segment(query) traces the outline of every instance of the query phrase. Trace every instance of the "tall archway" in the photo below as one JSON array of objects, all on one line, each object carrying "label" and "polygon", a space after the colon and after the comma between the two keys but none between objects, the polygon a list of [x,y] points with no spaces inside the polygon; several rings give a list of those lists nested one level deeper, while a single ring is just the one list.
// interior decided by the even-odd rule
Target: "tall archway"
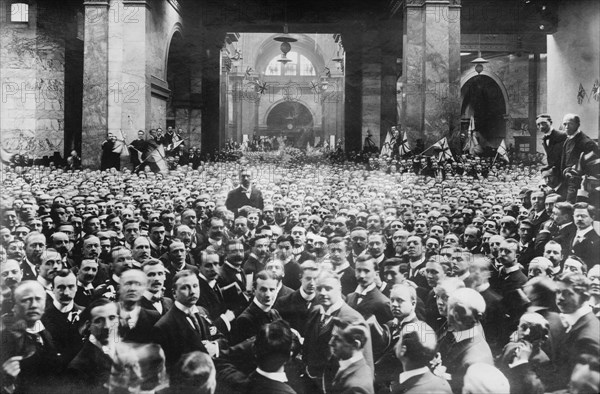
[{"label": "tall archway", "polygon": [[184,123],[187,119],[182,118],[182,114],[177,110],[187,109],[190,96],[190,70],[185,41],[180,31],[176,30],[171,39],[168,50],[166,73],[166,81],[168,85],[169,93],[167,104],[167,117],[166,122],[167,126],[174,126],[186,128]]},{"label": "tall archway", "polygon": [[269,112],[266,117],[267,133],[273,135],[283,135],[287,137],[286,145],[290,145],[299,148],[305,148],[307,141],[314,145],[314,133],[312,132],[314,125],[314,120],[310,110],[302,103],[295,101],[284,101],[274,106]]},{"label": "tall archway", "polygon": [[506,137],[506,122],[505,118],[506,110],[506,101],[502,89],[494,79],[486,75],[475,75],[466,81],[461,88],[462,103],[461,112],[463,118],[469,118],[473,115],[476,130],[481,137],[479,141],[483,148],[488,147],[497,147],[501,141]]}]

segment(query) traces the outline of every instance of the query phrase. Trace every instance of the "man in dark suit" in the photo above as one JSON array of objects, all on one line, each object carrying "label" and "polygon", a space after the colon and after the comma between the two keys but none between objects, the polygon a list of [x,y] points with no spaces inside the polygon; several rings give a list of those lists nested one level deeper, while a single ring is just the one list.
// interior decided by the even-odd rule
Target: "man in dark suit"
[{"label": "man in dark suit", "polygon": [[450,382],[453,392],[460,393],[462,389],[464,376],[469,366],[476,363],[485,363],[493,366],[493,357],[489,346],[486,341],[483,329],[480,322],[486,307],[483,297],[474,289],[464,288],[457,290],[450,295],[448,302],[448,322],[449,330],[439,343],[439,350],[442,360],[452,378]]},{"label": "man in dark suit", "polygon": [[295,392],[286,382],[287,378],[284,368],[285,363],[289,360],[291,352],[293,340],[293,335],[288,324],[284,321],[278,320],[261,326],[257,333],[253,348],[256,359],[257,367],[255,371],[249,376],[248,393],[253,394],[263,394],[267,393],[286,394],[294,394]]},{"label": "man in dark suit", "polygon": [[600,236],[598,235],[593,227],[593,221],[595,217],[595,207],[592,206],[586,203],[578,203],[574,205],[574,219],[577,230],[572,245],[572,253],[578,256],[586,263],[588,270],[599,261],[598,256],[598,252],[600,249]]},{"label": "man in dark suit", "polygon": [[368,394],[374,394],[373,380],[373,372],[365,360],[362,350],[367,341],[369,329],[365,323],[351,324],[336,318],[335,317],[333,322],[334,326],[331,338],[329,344],[333,354],[339,363],[339,367],[334,377],[330,388],[327,392],[339,394],[344,393],[352,393],[356,392]]},{"label": "man in dark suit", "polygon": [[545,208],[545,195],[543,191],[539,190],[531,193],[531,199],[532,207],[529,213],[528,218],[531,223],[533,227],[533,233],[537,233],[541,225],[545,222],[550,218],[548,213]]},{"label": "man in dark suit", "polygon": [[347,295],[353,292],[356,288],[358,284],[354,270],[350,265],[347,259],[346,248],[346,243],[344,239],[340,237],[333,237],[328,241],[329,257],[335,273],[339,276],[342,289],[342,294]]},{"label": "man in dark suit", "polygon": [[558,347],[559,363],[562,373],[561,388],[565,388],[578,358],[582,355],[589,355],[597,359],[600,355],[600,341],[598,333],[600,329],[600,324],[588,303],[590,296],[590,281],[584,275],[573,273],[564,273],[557,280],[556,302],[561,314],[561,319],[566,328],[564,337]]},{"label": "man in dark suit", "polygon": [[82,343],[81,336],[79,332],[79,316],[83,308],[74,303],[74,297],[76,293],[76,278],[72,271],[64,269],[57,272],[53,279],[53,290],[54,298],[51,303],[47,305],[42,321],[45,327],[51,334],[55,345],[57,349],[63,356],[64,367],[72,360],[82,347]]},{"label": "man in dark suit", "polygon": [[107,394],[106,386],[109,380],[112,366],[112,358],[115,354],[115,348],[116,342],[113,338],[118,338],[118,321],[119,317],[117,304],[105,298],[100,298],[93,301],[80,316],[88,336],[79,352],[70,363],[65,374],[70,391],[64,390],[72,393],[84,392],[94,394]]},{"label": "man in dark suit", "polygon": [[315,260],[315,255],[311,253],[305,249],[306,235],[306,229],[299,225],[295,225],[291,230],[291,236],[293,240],[292,254],[294,259],[298,264],[302,264],[305,260]]},{"label": "man in dark suit", "polygon": [[199,274],[200,296],[197,305],[206,309],[210,318],[221,333],[226,334],[230,332],[231,328],[231,324],[235,317],[234,313],[226,306],[221,289],[217,281],[219,266],[219,256],[214,249],[209,247],[204,251],[200,252],[199,259]]},{"label": "man in dark suit", "polygon": [[168,252],[168,243],[165,238],[166,232],[164,224],[160,222],[154,222],[150,224],[148,230],[150,249],[150,253],[151,257],[156,258],[160,258],[164,254]]},{"label": "man in dark suit", "polygon": [[26,236],[24,241],[26,258],[21,263],[21,268],[23,271],[23,281],[28,280],[36,280],[38,273],[38,267],[41,261],[41,257],[46,247],[46,238],[42,233],[36,232],[31,232]]},{"label": "man in dark suit", "polygon": [[167,294],[172,294],[173,288],[173,279],[177,273],[186,270],[198,271],[198,268],[186,262],[186,257],[187,253],[185,249],[185,245],[180,240],[174,240],[168,247],[169,251],[167,255],[163,255],[161,259],[166,269],[165,286]]},{"label": "man in dark suit", "polygon": [[573,221],[573,216],[574,210],[573,205],[567,202],[559,202],[554,205],[552,215],[555,225],[558,226],[557,230],[552,234],[551,239],[561,245],[563,251],[568,251],[570,250],[577,231],[577,228]]},{"label": "man in dark suit", "polygon": [[200,289],[197,275],[189,270],[184,270],[176,274],[174,281],[174,288],[175,300],[173,308],[156,323],[152,331],[154,342],[159,344],[165,353],[167,370],[173,380],[178,373],[173,368],[183,354],[194,351],[201,351],[215,357],[219,355],[221,349],[225,344],[223,337],[207,318],[206,311],[196,306],[199,298]]},{"label": "man in dark suit", "polygon": [[306,261],[301,266],[302,270],[301,287],[297,290],[290,294],[277,299],[273,309],[278,311],[282,318],[288,322],[290,326],[303,335],[307,316],[311,308],[316,305],[316,279],[319,269],[316,263],[312,261]]},{"label": "man in dark suit", "polygon": [[85,308],[92,302],[94,290],[93,282],[98,271],[98,264],[96,260],[90,259],[85,259],[81,261],[77,274],[77,291],[74,300],[75,304]]},{"label": "man in dark suit", "polygon": [[119,326],[120,334],[123,340],[138,343],[152,343],[151,330],[155,323],[159,320],[161,315],[158,311],[154,310],[145,309],[140,306],[140,302],[143,294],[147,289],[148,281],[145,274],[140,269],[131,269],[123,272],[120,277],[119,297],[120,309],[120,322]]},{"label": "man in dark suit", "polygon": [[563,123],[567,136],[562,150],[560,168],[561,175],[565,178],[568,185],[567,195],[565,196],[567,201],[574,203],[577,195],[577,191],[581,182],[581,178],[576,176],[570,176],[575,169],[582,153],[586,153],[593,152],[598,153],[598,147],[595,142],[580,130],[580,119],[578,115],[572,114],[566,114],[563,119]]},{"label": "man in dark suit", "polygon": [[433,374],[429,369],[430,362],[435,357],[437,342],[434,330],[423,322],[418,321],[409,323],[402,328],[399,334],[398,343],[395,348],[397,357],[402,364],[402,371],[399,377],[399,383],[393,384],[391,393],[395,394],[414,394],[429,393],[452,394],[452,389],[446,380]]},{"label": "man in dark suit", "polygon": [[513,239],[505,239],[500,246],[498,260],[502,265],[499,275],[499,292],[502,297],[503,303],[508,316],[506,322],[506,333],[510,333],[516,329],[520,317],[525,310],[528,301],[524,295],[522,288],[527,281],[527,277],[521,270],[518,264],[519,248],[519,242]]},{"label": "man in dark suit", "polygon": [[140,306],[145,309],[159,312],[161,316],[164,316],[172,306],[173,302],[171,298],[165,296],[165,290],[164,286],[166,269],[161,261],[157,259],[148,259],[142,264],[142,269],[148,280],[148,287],[144,292],[140,301]]},{"label": "man in dark suit", "polygon": [[399,360],[396,356],[395,349],[399,339],[400,332],[406,324],[414,323],[419,321],[416,314],[417,298],[417,294],[415,288],[407,284],[393,285],[390,293],[392,310],[394,318],[383,325],[374,322],[370,322],[372,332],[377,331],[372,334],[375,359],[375,387],[378,392],[385,388],[389,390],[392,383],[397,381],[398,373],[402,370],[402,366]]},{"label": "man in dark suit", "polygon": [[50,392],[58,387],[57,377],[64,365],[61,361],[61,357],[53,343],[51,335],[44,327],[40,321],[43,316],[46,303],[46,293],[42,285],[36,281],[27,280],[20,283],[16,288],[14,292],[15,303],[13,316],[3,316],[3,329],[0,335],[0,363],[2,363],[2,391],[23,393]]},{"label": "man in dark suit", "polygon": [[255,294],[254,298],[250,304],[233,322],[231,332],[231,344],[237,344],[257,334],[258,331],[262,325],[282,318],[277,310],[273,309],[277,294],[277,292],[281,278],[277,275],[269,271],[260,271],[256,277]]},{"label": "man in dark suit", "polygon": [[393,318],[389,299],[383,295],[376,285],[375,281],[378,271],[375,265],[375,259],[369,255],[363,255],[358,258],[355,265],[355,269],[358,286],[354,292],[348,295],[347,300],[347,304],[361,314],[366,320],[373,315],[381,326]]},{"label": "man in dark suit", "polygon": [[[321,271],[317,280],[317,294],[319,306],[310,311],[307,319],[302,353],[306,368],[306,377],[305,382],[306,392],[324,392],[323,376],[326,369],[330,366],[331,350],[328,345],[331,338],[333,326],[333,317],[349,323],[358,323],[365,322],[364,318],[356,311],[348,306],[342,298],[341,287],[339,280],[334,274],[327,271]],[[373,369],[373,357],[370,333],[368,333],[363,352],[367,364]]]},{"label": "man in dark suit", "polygon": [[232,310],[237,316],[249,305],[249,300],[246,294],[247,288],[247,281],[246,276],[242,268],[242,264],[244,257],[244,248],[242,242],[238,240],[231,240],[226,247],[226,259],[220,270],[217,282],[222,292],[224,301],[228,309]]},{"label": "man in dark suit", "polygon": [[549,114],[541,114],[536,117],[536,125],[539,131],[545,135],[542,138],[544,151],[546,152],[547,165],[542,168],[541,171],[551,170],[555,176],[561,177],[559,173],[560,164],[562,151],[564,143],[567,137],[566,133],[557,130],[552,127],[552,120]]},{"label": "man in dark suit", "polygon": [[259,190],[251,184],[251,175],[248,169],[242,169],[240,172],[240,185],[236,188],[230,191],[228,194],[225,204],[228,210],[233,212],[237,217],[239,214],[239,209],[244,206],[249,206],[263,210],[264,206],[263,197],[261,191]]}]

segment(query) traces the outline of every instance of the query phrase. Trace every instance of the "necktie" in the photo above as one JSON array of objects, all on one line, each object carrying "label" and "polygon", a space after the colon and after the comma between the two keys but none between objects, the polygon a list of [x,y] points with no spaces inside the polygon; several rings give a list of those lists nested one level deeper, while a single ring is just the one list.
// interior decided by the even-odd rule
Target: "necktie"
[{"label": "necktie", "polygon": [[192,321],[197,332],[201,334],[204,339],[205,337],[202,328],[199,321],[200,319],[200,317],[198,313],[189,313],[189,316]]},{"label": "necktie", "polygon": [[215,284],[215,286],[213,288],[214,291],[219,301],[219,302],[223,302],[223,296],[220,288],[218,284]]},{"label": "necktie", "polygon": [[308,309],[309,311],[312,305],[312,301],[314,300],[305,300],[306,304],[307,311]]},{"label": "necktie", "polygon": [[152,303],[156,303],[161,301],[163,298],[163,297],[155,295],[153,295],[151,299]]},{"label": "necktie", "polygon": [[583,235],[578,235],[575,239],[573,243],[573,247],[574,246],[578,244],[583,241]]},{"label": "necktie", "polygon": [[359,293],[357,296],[357,305],[361,303],[365,297],[365,294]]}]

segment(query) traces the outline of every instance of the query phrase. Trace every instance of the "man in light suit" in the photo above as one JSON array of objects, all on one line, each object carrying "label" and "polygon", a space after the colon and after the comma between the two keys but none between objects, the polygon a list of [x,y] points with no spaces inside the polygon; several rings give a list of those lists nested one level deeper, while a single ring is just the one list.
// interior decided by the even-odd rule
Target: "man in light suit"
[{"label": "man in light suit", "polygon": [[418,321],[406,324],[400,332],[398,342],[395,348],[397,358],[401,361],[403,371],[399,377],[399,384],[392,385],[392,394],[414,394],[427,393],[452,394],[452,390],[446,380],[433,374],[429,369],[430,361],[434,358],[437,344],[435,331],[424,322]]},{"label": "man in light suit", "polygon": [[327,393],[356,393],[354,392],[369,394],[374,393],[373,380],[373,371],[365,361],[362,349],[365,346],[369,330],[365,323],[351,324],[335,318],[333,322],[334,326],[329,345],[333,354],[338,361],[339,367],[335,375],[331,384],[331,388]]},{"label": "man in light suit", "polygon": [[240,186],[234,189],[229,192],[225,204],[227,209],[233,212],[237,216],[240,214],[239,209],[244,206],[249,206],[263,210],[264,206],[262,192],[251,185],[251,173],[246,169],[240,170]]}]

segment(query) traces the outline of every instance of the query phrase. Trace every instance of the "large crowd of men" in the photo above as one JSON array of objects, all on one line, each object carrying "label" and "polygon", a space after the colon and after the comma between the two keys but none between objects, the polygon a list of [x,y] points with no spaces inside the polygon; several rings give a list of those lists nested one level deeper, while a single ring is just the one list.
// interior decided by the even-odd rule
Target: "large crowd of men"
[{"label": "large crowd of men", "polygon": [[[311,393],[543,393],[547,392],[596,393],[600,390],[600,237],[595,223],[596,209],[589,201],[570,201],[543,182],[538,167],[507,166],[503,172],[486,176],[453,172],[440,177],[375,169],[356,163],[271,166],[251,163],[204,163],[198,167],[182,166],[165,174],[151,172],[71,170],[44,167],[6,168],[3,172],[0,248],[2,301],[1,346],[1,390],[8,393],[130,392]],[[158,348],[158,359],[145,347],[139,350],[130,344]]]}]

